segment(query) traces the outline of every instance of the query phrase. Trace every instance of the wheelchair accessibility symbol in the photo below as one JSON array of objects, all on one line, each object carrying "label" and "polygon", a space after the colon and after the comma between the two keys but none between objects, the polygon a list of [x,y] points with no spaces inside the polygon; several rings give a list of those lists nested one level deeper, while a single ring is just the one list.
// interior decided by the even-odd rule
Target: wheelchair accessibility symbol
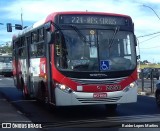
[{"label": "wheelchair accessibility symbol", "polygon": [[110,69],[109,65],[109,61],[105,60],[101,60],[100,63],[100,70],[104,70],[102,71],[109,70]]}]

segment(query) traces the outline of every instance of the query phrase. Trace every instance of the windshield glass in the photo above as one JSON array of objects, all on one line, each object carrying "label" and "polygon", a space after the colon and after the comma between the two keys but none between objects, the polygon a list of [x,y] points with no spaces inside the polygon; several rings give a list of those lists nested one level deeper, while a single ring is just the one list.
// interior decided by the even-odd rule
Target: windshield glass
[{"label": "windshield glass", "polygon": [[116,35],[114,30],[79,30],[81,34],[85,37],[85,41],[75,30],[62,30],[61,32],[57,31],[57,33],[55,37],[56,39],[55,45],[56,59],[56,64],[57,68],[61,70],[76,71],[88,71],[107,72],[114,71],[131,70],[135,68],[136,64],[136,59],[133,33],[125,31],[118,31],[117,30]]}]

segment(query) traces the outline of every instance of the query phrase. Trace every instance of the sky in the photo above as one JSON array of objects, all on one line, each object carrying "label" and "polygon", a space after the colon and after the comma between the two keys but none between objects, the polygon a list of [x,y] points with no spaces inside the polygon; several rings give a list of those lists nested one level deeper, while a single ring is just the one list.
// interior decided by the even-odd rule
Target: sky
[{"label": "sky", "polygon": [[43,19],[48,15],[53,12],[62,11],[84,11],[105,12],[123,14],[131,16],[133,20],[135,27],[135,34],[139,42],[137,49],[137,55],[141,55],[141,61],[146,60],[150,61],[155,63],[160,62],[160,0],[0,0],[0,46],[4,45],[7,42],[12,40],[13,34],[17,34],[19,32],[13,28],[13,32],[7,32],[6,27],[6,23],[12,23],[12,25],[18,24],[22,24],[21,17],[22,13],[23,26],[30,26],[36,22]]}]

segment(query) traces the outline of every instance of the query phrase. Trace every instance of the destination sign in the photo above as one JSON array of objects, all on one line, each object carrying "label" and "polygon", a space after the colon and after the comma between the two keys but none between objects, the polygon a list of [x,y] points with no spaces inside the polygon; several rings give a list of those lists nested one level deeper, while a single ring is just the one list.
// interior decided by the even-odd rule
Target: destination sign
[{"label": "destination sign", "polygon": [[129,18],[121,17],[117,16],[113,16],[99,15],[61,15],[59,18],[59,23],[62,24],[89,24],[104,25],[127,25],[125,26],[129,25]]}]

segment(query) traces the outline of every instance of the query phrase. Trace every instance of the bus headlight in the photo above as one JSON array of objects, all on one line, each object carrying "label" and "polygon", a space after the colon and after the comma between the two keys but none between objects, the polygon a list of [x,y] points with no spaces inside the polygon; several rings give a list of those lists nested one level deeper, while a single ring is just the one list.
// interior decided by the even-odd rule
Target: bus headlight
[{"label": "bus headlight", "polygon": [[130,88],[134,88],[138,86],[138,85],[137,81],[130,83]]},{"label": "bus headlight", "polygon": [[130,83],[130,87],[132,88],[135,87],[135,83]]},{"label": "bus headlight", "polygon": [[72,93],[72,89],[68,87],[67,86],[62,84],[56,83],[56,88],[58,88],[63,91],[67,93]]},{"label": "bus headlight", "polygon": [[66,90],[67,87],[64,85],[59,84],[59,88],[62,90]]},{"label": "bus headlight", "polygon": [[130,85],[123,89],[125,90],[122,91],[126,92],[130,90],[131,88],[135,88],[137,85],[137,83],[136,82],[132,82],[131,84],[130,82]]}]

